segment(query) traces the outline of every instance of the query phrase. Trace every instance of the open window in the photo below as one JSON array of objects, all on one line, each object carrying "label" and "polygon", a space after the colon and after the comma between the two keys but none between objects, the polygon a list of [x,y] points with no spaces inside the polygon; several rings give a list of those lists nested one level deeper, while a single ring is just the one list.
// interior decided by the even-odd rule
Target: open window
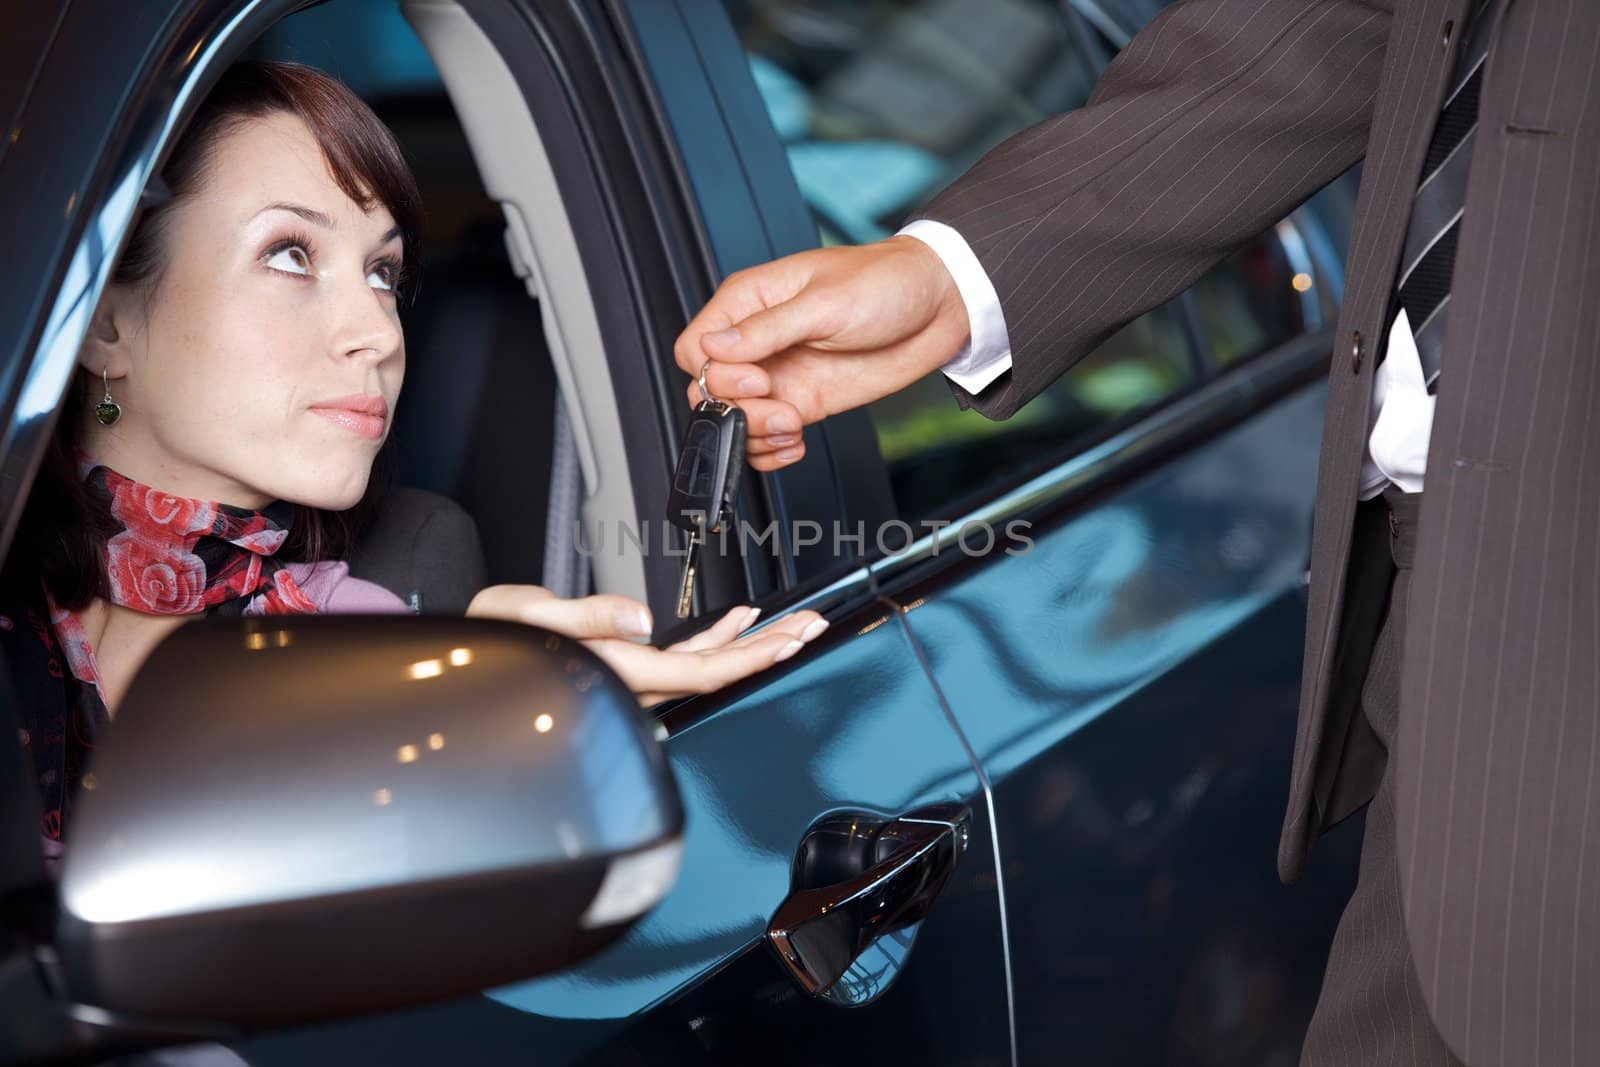
[{"label": "open window", "polygon": [[[620,422],[592,295],[574,232],[537,127],[508,64],[468,12],[449,0],[337,0],[286,17],[252,45],[252,56],[303,61],[335,73],[358,91],[397,135],[417,173],[424,204],[424,268],[420,287],[404,314],[408,351],[406,382],[396,419],[398,485],[449,497],[473,517],[482,545],[486,583],[542,583],[570,596],[596,589],[645,597],[641,560],[617,553],[578,553],[574,531],[632,520],[635,511]],[[352,568],[379,581],[390,577],[413,525],[403,518],[394,534],[377,529],[378,546],[359,548]]]},{"label": "open window", "polygon": [[[593,528],[638,525],[644,501],[665,500],[666,470],[644,485],[624,450],[624,405],[637,414],[660,400],[654,382],[613,375],[612,356],[638,349],[638,327],[618,307],[620,265],[599,280],[581,248],[615,243],[589,207],[573,208],[555,174],[564,152],[548,152],[527,100],[530,59],[548,65],[553,57],[534,50],[518,64],[518,78],[500,51],[512,35],[486,33],[477,21],[487,14],[516,19],[521,38],[540,39],[525,14],[510,3],[478,2],[474,15],[449,0],[339,0],[324,4],[268,0],[206,7],[213,24],[155,75],[133,121],[119,120],[121,144],[107,156],[108,181],[77,206],[88,220],[25,385],[28,406],[48,411],[72,374],[73,360],[117,251],[137,216],[140,193],[181,124],[221,70],[243,55],[302,59],[342,76],[372,103],[409,149],[426,197],[428,262],[418,300],[404,317],[413,358],[395,429],[400,453],[399,483],[457,499],[474,518],[485,552],[487,581],[541,582],[569,595],[597,589],[662,603],[667,598],[645,580],[646,567],[663,563],[634,552],[576,553],[574,524]],[[8,453],[6,478],[30,479],[37,454],[30,445]],[[28,425],[29,441],[48,431],[52,418]],[[543,98],[550,110],[565,106],[553,93]],[[596,306],[610,297],[610,317]]]}]

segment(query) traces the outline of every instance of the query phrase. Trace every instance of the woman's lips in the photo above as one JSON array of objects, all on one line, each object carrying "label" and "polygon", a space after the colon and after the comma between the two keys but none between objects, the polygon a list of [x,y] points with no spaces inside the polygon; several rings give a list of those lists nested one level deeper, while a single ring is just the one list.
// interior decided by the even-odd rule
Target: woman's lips
[{"label": "woman's lips", "polygon": [[369,439],[379,439],[383,433],[385,420],[379,417],[343,409],[317,407],[312,409],[317,414],[339,426],[359,436]]}]

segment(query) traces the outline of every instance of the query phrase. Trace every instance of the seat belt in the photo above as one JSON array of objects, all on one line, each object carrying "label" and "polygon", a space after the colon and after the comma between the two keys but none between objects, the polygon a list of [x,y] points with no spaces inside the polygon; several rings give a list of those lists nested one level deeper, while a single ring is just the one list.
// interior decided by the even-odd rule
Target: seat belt
[{"label": "seat belt", "polygon": [[589,595],[591,575],[588,558],[579,552],[577,529],[581,514],[583,483],[573,427],[561,392],[557,389],[555,400],[554,432],[542,576],[542,584],[557,595],[570,598]]}]

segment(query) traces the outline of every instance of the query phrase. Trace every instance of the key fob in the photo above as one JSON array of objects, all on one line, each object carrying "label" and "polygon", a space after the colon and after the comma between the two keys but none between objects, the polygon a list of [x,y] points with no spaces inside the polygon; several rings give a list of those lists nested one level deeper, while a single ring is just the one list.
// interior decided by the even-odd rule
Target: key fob
[{"label": "key fob", "polygon": [[693,412],[673,479],[668,504],[668,519],[684,530],[694,532],[694,514],[705,515],[705,532],[718,532],[723,522],[731,517],[745,460],[746,418],[741,408],[716,401],[703,401]]}]

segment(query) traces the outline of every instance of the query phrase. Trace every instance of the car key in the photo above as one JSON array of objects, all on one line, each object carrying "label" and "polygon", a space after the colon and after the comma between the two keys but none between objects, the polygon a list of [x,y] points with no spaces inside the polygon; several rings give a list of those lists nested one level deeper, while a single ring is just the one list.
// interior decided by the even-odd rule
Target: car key
[{"label": "car key", "polygon": [[676,614],[679,619],[688,617],[692,604],[692,595],[699,554],[710,533],[719,532],[725,522],[730,521],[745,460],[746,418],[742,409],[713,397],[705,387],[705,367],[699,376],[703,399],[692,415],[671,487],[668,505],[668,519],[690,533]]},{"label": "car key", "polygon": [[731,517],[744,460],[746,417],[741,409],[709,398],[697,407],[690,423],[669,498],[669,519],[690,533],[676,614],[681,620],[690,614],[699,554],[711,532],[718,532]]},{"label": "car key", "polygon": [[696,514],[695,525],[690,534],[681,581],[675,616],[679,619],[686,619],[691,612],[694,583],[699,553],[705,541],[703,532],[704,522],[703,515]]}]

